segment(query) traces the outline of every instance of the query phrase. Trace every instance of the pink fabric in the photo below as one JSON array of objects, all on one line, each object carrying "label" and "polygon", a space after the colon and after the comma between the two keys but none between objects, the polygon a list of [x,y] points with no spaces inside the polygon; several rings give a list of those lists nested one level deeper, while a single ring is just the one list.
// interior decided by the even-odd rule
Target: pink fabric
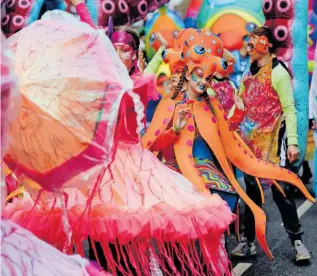
[{"label": "pink fabric", "polygon": [[[1,275],[26,275],[30,276],[37,275],[56,275],[60,276],[81,275],[101,276],[108,275],[96,267],[92,267],[88,260],[84,259],[77,255],[71,256],[67,256],[48,244],[39,239],[31,233],[10,221],[2,218],[1,223]],[[1,36],[1,43],[2,45],[1,54],[1,145],[2,149],[1,160],[5,150],[4,142],[7,142],[8,133],[7,132],[9,122],[18,111],[18,93],[15,87],[15,81],[11,66],[10,51],[5,46],[4,36]],[[7,183],[12,184],[8,186],[10,192],[16,188],[16,183],[11,173],[7,178]],[[4,182],[3,176],[1,176],[1,196],[6,197],[6,187],[2,185]],[[1,198],[1,208],[4,203],[4,198]],[[48,229],[53,226],[48,226]]]},{"label": "pink fabric", "polygon": [[2,218],[1,225],[1,275],[26,275],[31,276],[40,275],[63,276],[69,276],[73,275],[80,276],[102,276],[111,275],[90,264],[88,260],[82,258],[78,255],[67,256],[55,248],[42,241],[28,231],[8,220]]},{"label": "pink fabric", "polygon": [[76,10],[78,14],[79,15],[82,22],[89,24],[92,28],[97,29],[96,25],[95,25],[88,9],[85,3],[81,3],[76,6]]},{"label": "pink fabric", "polygon": [[[121,100],[125,92],[121,80],[125,73],[119,73],[103,61],[111,62],[115,57],[120,63],[113,48],[104,38],[104,34],[97,32],[89,26],[80,22],[72,16],[67,13],[67,20],[56,20],[60,14],[56,10],[44,16],[42,20],[35,22],[10,38],[11,46],[15,54],[20,58],[14,60],[16,68],[28,68],[33,74],[26,77],[23,70],[18,71],[22,96],[22,105],[21,112],[17,113],[19,122],[15,122],[11,128],[12,142],[5,158],[6,162],[10,168],[22,173],[46,189],[54,190],[59,188],[68,180],[98,163],[110,162],[112,142]],[[42,147],[25,147],[23,140],[33,133]],[[120,64],[116,67],[126,72],[125,68]],[[24,110],[29,110],[29,116],[24,116]],[[52,52],[57,54],[59,58],[52,58]],[[41,86],[46,88],[42,91],[35,88]],[[57,39],[65,43],[55,43]],[[70,96],[68,91],[76,91]],[[29,38],[22,40],[21,35]],[[44,49],[42,52],[33,49]],[[75,47],[74,42],[81,46]],[[42,72],[40,68],[47,68]],[[30,76],[32,80],[30,85]]]},{"label": "pink fabric", "polygon": [[[220,240],[222,235],[235,216],[231,212],[227,204],[217,195],[210,195],[209,190],[204,194],[197,193],[191,183],[183,176],[169,169],[163,164],[149,151],[145,150],[139,145],[128,145],[120,142],[117,146],[115,158],[109,169],[104,171],[101,166],[96,166],[87,172],[83,172],[75,181],[82,181],[78,185],[81,189],[68,188],[64,190],[68,196],[67,203],[68,215],[72,229],[74,245],[78,251],[83,253],[82,240],[89,235],[92,240],[100,241],[106,255],[107,260],[114,266],[108,243],[118,241],[119,245],[123,245],[137,249],[133,251],[133,257],[141,266],[141,271],[149,271],[149,261],[146,253],[153,247],[152,240],[156,240],[161,255],[169,256],[164,244],[168,241],[172,245],[181,244],[194,263],[202,261],[196,258],[195,245],[188,241],[199,240],[204,257],[204,262],[215,275],[222,275],[218,272],[224,267],[228,267],[228,261],[227,256],[219,259],[220,252],[224,252]],[[5,216],[21,224],[42,239],[61,249],[66,244],[66,237],[61,224],[62,209],[60,203],[53,194],[43,191],[34,210],[34,200],[26,195],[23,200],[15,199],[13,204],[9,204],[5,210]],[[181,262],[185,262],[185,257],[178,256]],[[91,176],[88,180],[84,180],[87,174]],[[96,190],[94,186],[95,182],[99,183]],[[39,198],[35,193],[32,198]],[[87,203],[92,199],[87,209]],[[199,272],[198,268],[192,270]]]}]

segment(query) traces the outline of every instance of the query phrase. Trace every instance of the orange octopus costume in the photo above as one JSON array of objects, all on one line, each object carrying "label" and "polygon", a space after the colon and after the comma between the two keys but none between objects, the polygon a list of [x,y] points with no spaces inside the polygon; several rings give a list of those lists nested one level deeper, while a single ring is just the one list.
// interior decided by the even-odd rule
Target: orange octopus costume
[{"label": "orange octopus costume", "polygon": [[[199,191],[203,191],[207,189],[203,178],[200,174],[193,159],[193,143],[196,128],[212,150],[221,168],[235,190],[252,211],[255,218],[256,235],[260,245],[270,259],[274,258],[267,244],[265,236],[266,228],[266,213],[259,207],[249,198],[235,178],[230,162],[242,171],[257,178],[265,178],[270,177],[282,194],[283,192],[275,180],[286,182],[298,188],[310,201],[315,202],[314,198],[310,195],[301,181],[294,173],[270,163],[258,160],[236,132],[232,131],[230,123],[221,105],[216,99],[211,97],[201,101],[192,101],[184,105],[175,105],[180,95],[175,95],[171,97],[167,96],[163,98],[157,108],[151,123],[142,139],[143,144],[146,149],[153,149],[160,138],[160,145],[172,143],[177,162],[181,173],[195,185]],[[205,78],[217,71],[226,70],[222,63],[223,45],[220,39],[210,31],[204,29],[200,30],[188,29],[181,32],[175,41],[175,45],[183,54],[178,57],[183,58],[189,72],[198,67],[203,70]],[[189,107],[192,115],[188,120],[187,124],[177,136],[169,127],[171,122],[176,123],[178,111]],[[178,62],[172,58],[170,62],[172,68]],[[260,186],[263,201],[264,200],[263,191]]]}]

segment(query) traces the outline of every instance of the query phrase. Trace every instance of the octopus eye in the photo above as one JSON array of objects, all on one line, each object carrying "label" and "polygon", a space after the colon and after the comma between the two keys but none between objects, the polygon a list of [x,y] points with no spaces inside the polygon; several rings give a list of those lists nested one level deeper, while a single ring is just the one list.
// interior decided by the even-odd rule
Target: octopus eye
[{"label": "octopus eye", "polygon": [[19,6],[20,7],[24,9],[25,9],[29,8],[31,4],[29,0],[20,0],[18,4]]},{"label": "octopus eye", "polygon": [[266,13],[267,13],[271,12],[273,5],[273,4],[272,0],[264,0],[263,3],[262,7],[265,14]]},{"label": "octopus eye", "polygon": [[154,33],[153,32],[150,36],[150,43],[153,43],[154,42],[156,38],[156,34]]},{"label": "octopus eye", "polygon": [[204,53],[206,52],[204,47],[202,46],[198,46],[198,45],[194,47],[195,54],[196,53],[200,55],[206,54]]},{"label": "octopus eye", "polygon": [[285,41],[288,37],[289,33],[287,27],[285,26],[279,26],[275,28],[274,32],[274,36],[277,41],[281,42]]},{"label": "octopus eye", "polygon": [[166,57],[167,53],[167,49],[165,49],[162,53],[162,58],[164,59]]},{"label": "octopus eye", "polygon": [[257,26],[256,24],[252,23],[247,23],[246,26],[246,30],[249,32],[247,33],[251,33]]},{"label": "octopus eye", "polygon": [[148,5],[146,1],[145,0],[141,0],[138,5],[137,7],[138,11],[141,15],[145,15],[146,14],[148,9]]},{"label": "octopus eye", "polygon": [[112,14],[115,10],[115,3],[114,5],[113,1],[109,0],[104,0],[106,1],[103,1],[101,5],[102,11],[106,14]]},{"label": "octopus eye", "polygon": [[127,13],[129,11],[129,7],[125,0],[119,0],[118,4],[119,10],[123,13]]},{"label": "octopus eye", "polygon": [[285,13],[289,11],[291,7],[291,1],[289,0],[278,0],[277,3],[277,10],[280,12]]},{"label": "octopus eye", "polygon": [[221,61],[221,65],[224,70],[227,70],[228,68],[228,64],[226,60],[222,58]]}]

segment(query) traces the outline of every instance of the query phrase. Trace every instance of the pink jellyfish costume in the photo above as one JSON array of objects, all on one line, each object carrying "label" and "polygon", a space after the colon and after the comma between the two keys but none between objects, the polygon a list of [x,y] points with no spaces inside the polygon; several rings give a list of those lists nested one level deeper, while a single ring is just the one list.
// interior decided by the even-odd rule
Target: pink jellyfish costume
[{"label": "pink jellyfish costume", "polygon": [[[10,220],[2,217],[1,222],[1,275],[5,276],[22,275],[48,275],[69,276],[74,275],[89,276],[110,275],[91,263],[87,260],[82,258],[78,255],[67,255],[61,252],[52,246],[41,240],[33,234]],[[7,48],[4,35],[1,32],[1,42],[2,46],[1,53],[1,160],[6,150],[9,142],[7,133],[10,121],[14,120],[14,114],[19,110],[19,94],[17,88],[17,82],[12,71],[11,64],[11,51]],[[1,175],[1,210],[4,206],[4,198],[6,194],[6,188],[3,175]]]}]

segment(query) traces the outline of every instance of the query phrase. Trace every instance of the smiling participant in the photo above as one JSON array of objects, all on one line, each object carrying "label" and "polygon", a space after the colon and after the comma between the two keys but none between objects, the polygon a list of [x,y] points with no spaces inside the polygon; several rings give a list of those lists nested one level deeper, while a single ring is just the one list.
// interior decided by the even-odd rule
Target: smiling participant
[{"label": "smiling participant", "polygon": [[[150,148],[154,151],[162,151],[163,156],[168,166],[177,171],[182,173],[187,176],[182,163],[186,162],[186,157],[183,155],[188,152],[181,153],[183,146],[178,143],[183,133],[187,132],[187,147],[192,148],[191,159],[194,158],[194,167],[188,168],[188,174],[198,174],[191,170],[197,168],[203,181],[199,185],[199,189],[206,189],[205,185],[209,186],[213,191],[220,194],[228,203],[232,210],[234,210],[238,196],[228,180],[218,166],[218,162],[211,148],[208,143],[200,134],[200,124],[196,120],[195,112],[193,108],[194,103],[197,102],[205,105],[206,101],[210,101],[207,93],[207,89],[210,85],[214,72],[223,72],[227,70],[227,64],[223,58],[213,56],[209,53],[220,51],[218,56],[222,56],[223,52],[222,44],[221,40],[210,32],[192,29],[188,29],[182,32],[181,40],[177,41],[178,44],[185,43],[182,45],[177,45],[172,49],[168,49],[163,53],[164,61],[169,63],[172,74],[172,79],[173,92],[171,98],[175,100],[176,106],[174,117],[170,122],[165,132],[158,136]],[[144,138],[145,140],[150,135],[151,129]],[[160,116],[160,111],[156,111],[156,117]],[[205,40],[205,44],[200,42]],[[203,45],[195,44],[198,42]],[[156,123],[154,121],[152,128]]]}]

